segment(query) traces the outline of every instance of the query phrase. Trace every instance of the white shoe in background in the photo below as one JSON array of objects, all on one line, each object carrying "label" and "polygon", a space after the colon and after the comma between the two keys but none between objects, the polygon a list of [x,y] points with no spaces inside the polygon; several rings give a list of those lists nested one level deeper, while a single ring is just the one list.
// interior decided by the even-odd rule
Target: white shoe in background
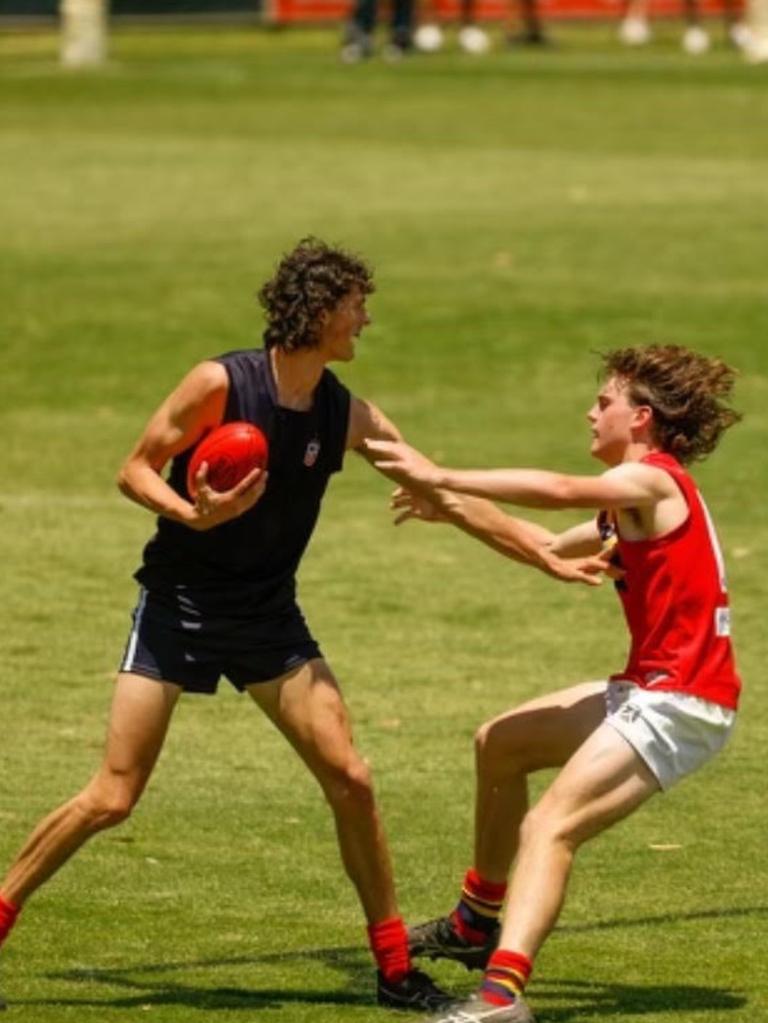
[{"label": "white shoe in background", "polygon": [[695,25],[688,27],[684,32],[681,43],[683,50],[688,54],[697,56],[703,54],[709,50],[711,45],[711,41],[709,35],[701,26]]},{"label": "white shoe in background", "polygon": [[648,21],[645,17],[630,16],[623,19],[619,26],[618,33],[618,37],[621,42],[628,46],[640,46],[648,44],[652,37],[652,32]]},{"label": "white shoe in background", "polygon": [[490,48],[490,37],[483,29],[473,25],[466,25],[460,29],[458,36],[459,45],[464,52],[476,55],[481,55],[487,53]]}]

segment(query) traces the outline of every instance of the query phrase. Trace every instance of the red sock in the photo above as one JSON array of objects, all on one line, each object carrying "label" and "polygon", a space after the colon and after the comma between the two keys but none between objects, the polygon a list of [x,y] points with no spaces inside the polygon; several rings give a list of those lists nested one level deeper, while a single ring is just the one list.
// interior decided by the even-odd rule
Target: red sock
[{"label": "red sock", "polygon": [[471,944],[484,944],[488,937],[494,930],[500,914],[507,888],[507,882],[490,882],[481,877],[473,867],[464,876],[461,898],[452,915],[451,919],[457,932]]},{"label": "red sock", "polygon": [[519,953],[499,949],[493,953],[488,963],[480,992],[482,999],[494,1005],[505,1005],[513,1003],[516,998],[523,993],[531,974],[533,964],[529,958]]},{"label": "red sock", "polygon": [[401,917],[397,916],[368,926],[368,935],[371,948],[379,969],[387,981],[397,981],[407,974],[411,968],[406,928]]},{"label": "red sock", "polygon": [[0,946],[3,943],[13,926],[20,912],[20,908],[12,904],[0,896]]}]

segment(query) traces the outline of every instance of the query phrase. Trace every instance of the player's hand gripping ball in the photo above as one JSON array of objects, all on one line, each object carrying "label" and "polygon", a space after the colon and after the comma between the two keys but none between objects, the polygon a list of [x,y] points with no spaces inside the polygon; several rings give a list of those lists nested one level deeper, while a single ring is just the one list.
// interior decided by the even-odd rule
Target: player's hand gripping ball
[{"label": "player's hand gripping ball", "polygon": [[207,482],[214,491],[223,492],[230,490],[255,468],[265,468],[268,458],[268,444],[265,436],[260,429],[250,422],[228,422],[214,429],[201,440],[191,455],[187,472],[187,490],[194,500],[197,491],[196,478],[203,462],[208,463]]}]

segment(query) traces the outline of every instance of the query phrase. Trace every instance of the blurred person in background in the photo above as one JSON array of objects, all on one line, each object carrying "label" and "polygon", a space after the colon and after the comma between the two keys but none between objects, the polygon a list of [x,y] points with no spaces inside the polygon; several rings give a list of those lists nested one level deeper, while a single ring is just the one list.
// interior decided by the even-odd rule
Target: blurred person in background
[{"label": "blurred person in background", "polygon": [[[344,63],[356,63],[372,57],[375,51],[375,33],[379,17],[379,0],[356,0],[349,20],[345,26],[340,56]],[[413,48],[414,0],[391,0],[389,7],[389,38],[382,51],[384,58],[391,61],[400,60],[410,52]]]},{"label": "blurred person in background", "polygon": [[[650,22],[650,0],[627,0],[618,31],[618,37],[623,44],[634,47],[646,45],[652,40],[653,34]],[[683,0],[683,13],[686,27],[681,38],[681,48],[690,55],[700,55],[708,52],[711,47],[711,36],[702,23],[698,0]],[[723,14],[727,39],[734,46],[742,50],[748,43],[750,32],[748,27],[740,18],[740,7],[736,0],[724,0]]]},{"label": "blurred person in background", "polygon": [[[548,45],[551,41],[544,31],[537,0],[520,0],[516,10],[510,10],[506,41],[509,46],[535,46]],[[460,27],[457,38],[459,46],[464,52],[475,55],[486,54],[491,48],[491,39],[487,31],[478,24],[478,0],[461,0],[459,16]],[[443,46],[444,38],[436,5],[431,0],[420,7],[420,24],[414,35],[414,42],[417,49],[423,52],[435,52]]]},{"label": "blurred person in background", "polygon": [[768,0],[748,0],[747,7],[746,27],[748,35],[743,48],[744,57],[750,63],[763,63],[768,62]]}]

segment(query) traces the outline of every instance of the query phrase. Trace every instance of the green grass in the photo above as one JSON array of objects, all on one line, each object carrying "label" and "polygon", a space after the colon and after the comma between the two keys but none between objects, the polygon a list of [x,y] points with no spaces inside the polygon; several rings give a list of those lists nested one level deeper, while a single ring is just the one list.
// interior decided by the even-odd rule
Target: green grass
[{"label": "green grass", "polygon": [[[4,396],[0,416],[5,445],[0,546],[4,576],[0,853],[6,863],[39,816],[75,791],[98,762],[111,679],[127,630],[136,561],[152,521],[116,495],[113,473],[155,404],[194,360],[257,341],[261,329],[253,294],[281,252],[310,231],[365,252],[376,266],[379,289],[357,362],[341,373],[353,389],[379,402],[414,442],[456,464],[534,464],[590,472],[584,418],[594,388],[595,349],[664,338],[725,356],[741,370],[737,401],[746,418],[697,474],[720,528],[729,561],[738,654],[746,685],[740,728],[719,761],[581,852],[563,921],[540,957],[531,996],[543,1023],[748,1023],[768,1019],[765,844],[765,615],[768,388],[765,220],[768,196],[768,79],[722,46],[698,61],[681,55],[671,27],[652,50],[627,54],[613,44],[611,27],[560,27],[558,52],[467,58],[453,52],[392,66],[342,67],[330,32],[118,31],[105,71],[78,75],[59,71],[53,35],[0,37],[0,350]],[[224,685],[218,700],[184,700],[158,771],[135,818],[96,841],[35,898],[1,958],[9,1022],[260,1019],[351,1023],[378,1019],[359,909],[340,869],[330,820],[310,779],[265,721]],[[473,730],[481,720],[534,693],[619,667],[626,639],[614,595],[564,587],[512,566],[448,530],[389,526],[387,485],[352,457],[334,487],[300,579],[305,609],[346,689],[360,746],[374,765],[406,916],[419,918],[448,908],[469,855]],[[447,963],[434,976],[462,991],[472,980]]]}]

